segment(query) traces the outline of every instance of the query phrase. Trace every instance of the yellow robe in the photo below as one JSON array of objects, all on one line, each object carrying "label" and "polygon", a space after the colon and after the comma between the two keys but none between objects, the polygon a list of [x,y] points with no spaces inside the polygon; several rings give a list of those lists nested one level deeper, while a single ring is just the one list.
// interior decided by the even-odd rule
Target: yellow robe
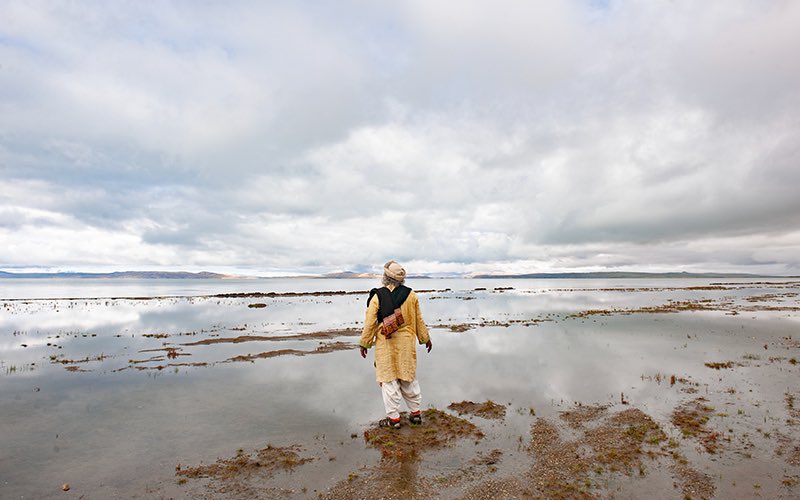
[{"label": "yellow robe", "polygon": [[428,330],[421,315],[418,298],[413,290],[400,308],[405,323],[387,340],[380,330],[380,326],[377,322],[377,315],[379,308],[379,300],[377,295],[373,296],[367,309],[365,323],[359,343],[361,347],[368,348],[375,346],[375,356],[376,378],[377,382],[390,382],[398,379],[410,382],[416,378],[416,340],[421,344],[426,344],[430,339]]}]

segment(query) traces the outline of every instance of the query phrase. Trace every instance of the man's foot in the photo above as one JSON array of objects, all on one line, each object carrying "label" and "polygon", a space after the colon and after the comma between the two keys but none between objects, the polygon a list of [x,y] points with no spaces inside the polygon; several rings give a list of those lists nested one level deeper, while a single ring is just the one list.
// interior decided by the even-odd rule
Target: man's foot
[{"label": "man's foot", "polygon": [[400,429],[401,423],[399,418],[395,420],[387,417],[379,421],[379,427],[391,428],[396,429]]},{"label": "man's foot", "polygon": [[421,415],[420,411],[415,413],[411,413],[409,416],[409,422],[412,424],[417,425],[421,425],[422,421]]}]

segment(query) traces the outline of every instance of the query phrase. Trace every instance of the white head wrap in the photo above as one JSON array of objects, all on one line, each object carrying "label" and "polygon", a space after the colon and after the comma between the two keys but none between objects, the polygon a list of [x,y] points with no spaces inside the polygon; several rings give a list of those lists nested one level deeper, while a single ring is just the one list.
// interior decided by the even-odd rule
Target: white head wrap
[{"label": "white head wrap", "polygon": [[400,264],[393,260],[391,260],[385,264],[384,269],[384,274],[388,277],[401,282],[405,279],[406,275],[406,271]]}]

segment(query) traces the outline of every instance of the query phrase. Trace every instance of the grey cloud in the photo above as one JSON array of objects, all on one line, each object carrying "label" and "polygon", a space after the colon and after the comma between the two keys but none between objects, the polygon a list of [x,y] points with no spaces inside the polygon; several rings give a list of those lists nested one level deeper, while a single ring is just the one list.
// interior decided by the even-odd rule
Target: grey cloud
[{"label": "grey cloud", "polygon": [[[168,266],[193,265],[273,269],[339,269],[394,257],[436,270],[452,265],[551,268],[633,267],[644,262],[675,267],[797,269],[799,208],[795,192],[800,154],[800,62],[799,7],[790,2],[681,2],[612,3],[599,7],[591,2],[504,2],[482,2],[325,5],[245,2],[222,5],[177,2],[159,6],[5,3],[0,14],[7,21],[0,29],[0,141],[2,237],[26,238],[29,245],[56,235],[70,241],[55,258],[80,266],[80,241],[90,235],[104,241],[98,262],[130,261]],[[0,254],[6,264],[59,264],[27,262],[24,243],[15,253]],[[381,237],[387,225],[394,239]]]}]

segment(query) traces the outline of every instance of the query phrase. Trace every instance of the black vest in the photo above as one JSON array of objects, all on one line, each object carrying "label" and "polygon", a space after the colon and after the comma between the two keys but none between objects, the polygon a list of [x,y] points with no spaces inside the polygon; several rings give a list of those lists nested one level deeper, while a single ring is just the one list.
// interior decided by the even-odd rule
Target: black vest
[{"label": "black vest", "polygon": [[400,308],[407,298],[412,290],[404,285],[400,285],[391,291],[386,287],[371,290],[367,302],[367,308],[373,296],[377,294],[379,299],[378,323],[382,322],[383,318],[392,315],[396,308]]}]

